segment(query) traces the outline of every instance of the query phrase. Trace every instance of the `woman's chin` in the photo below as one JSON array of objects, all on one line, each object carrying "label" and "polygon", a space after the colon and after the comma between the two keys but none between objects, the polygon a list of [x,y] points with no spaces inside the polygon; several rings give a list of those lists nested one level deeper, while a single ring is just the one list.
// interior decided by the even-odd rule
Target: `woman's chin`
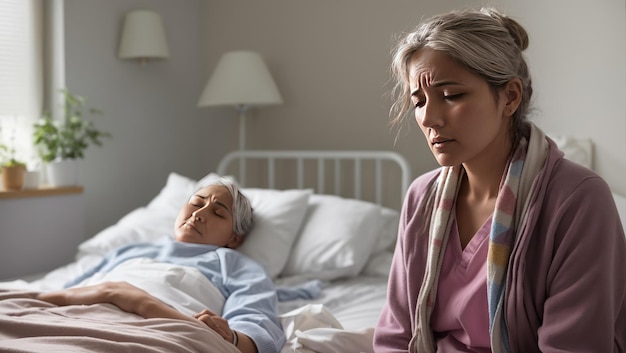
[{"label": "woman's chin", "polygon": [[202,243],[201,238],[199,235],[195,234],[191,234],[191,232],[177,232],[175,236],[175,240],[180,242],[197,243]]}]

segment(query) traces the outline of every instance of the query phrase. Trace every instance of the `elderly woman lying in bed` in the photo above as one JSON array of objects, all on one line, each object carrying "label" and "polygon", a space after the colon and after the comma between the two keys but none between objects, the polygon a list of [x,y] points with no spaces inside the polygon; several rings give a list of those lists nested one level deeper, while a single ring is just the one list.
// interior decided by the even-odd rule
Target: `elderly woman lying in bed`
[{"label": "elderly woman lying in bed", "polygon": [[272,281],[260,265],[235,250],[244,241],[244,237],[252,226],[252,209],[249,202],[232,179],[222,177],[195,192],[181,209],[175,222],[175,240],[168,238],[154,244],[142,243],[125,246],[108,254],[101,263],[66,285],[67,289],[34,295],[36,299],[60,306],[106,303],[115,305],[126,312],[136,314],[144,318],[163,318],[184,320],[214,330],[226,343],[235,345],[241,352],[278,352],[286,341],[276,313],[277,295]]}]

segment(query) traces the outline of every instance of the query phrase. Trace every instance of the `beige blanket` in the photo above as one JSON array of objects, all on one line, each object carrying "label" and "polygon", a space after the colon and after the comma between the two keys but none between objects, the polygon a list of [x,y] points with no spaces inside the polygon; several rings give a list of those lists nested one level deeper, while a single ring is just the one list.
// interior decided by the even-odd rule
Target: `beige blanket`
[{"label": "beige blanket", "polygon": [[0,352],[125,352],[204,352],[235,353],[239,352],[235,347],[203,324],[170,319],[145,319],[137,315],[125,312],[111,304],[57,306],[34,299],[32,292],[0,290]]}]

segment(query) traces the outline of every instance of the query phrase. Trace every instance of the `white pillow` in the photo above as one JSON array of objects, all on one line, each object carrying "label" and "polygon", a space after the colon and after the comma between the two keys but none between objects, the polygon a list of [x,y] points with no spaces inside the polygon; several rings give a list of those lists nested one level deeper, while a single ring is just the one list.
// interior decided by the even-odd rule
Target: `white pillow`
[{"label": "white pillow", "polygon": [[[281,190],[253,188],[241,188],[242,192],[250,201],[253,208],[254,218],[254,226],[244,242],[238,249],[242,253],[259,262],[268,272],[274,278],[282,271],[293,243],[304,218],[312,190],[304,189]],[[196,189],[213,182],[219,175],[211,173],[200,180],[196,184]]]},{"label": "white pillow", "polygon": [[240,251],[263,265],[272,277],[277,277],[284,267],[305,215],[312,190],[304,189],[282,190],[247,188],[243,188],[242,193],[250,199],[254,212],[254,226],[244,242],[238,249]]},{"label": "white pillow", "polygon": [[[249,198],[254,209],[254,227],[246,240],[238,250],[260,263],[272,277],[277,276],[285,265],[288,255],[305,215],[311,190],[283,190],[243,188],[240,190]],[[180,209],[189,198],[192,193],[200,187],[206,185],[219,176],[211,173],[197,181],[172,172],[168,177],[166,185],[147,206],[133,210],[118,221],[81,244],[77,258],[90,254],[96,254],[102,256],[112,249],[135,242],[152,242],[164,236],[174,236],[174,223]]]},{"label": "white pillow", "polygon": [[182,207],[188,200],[191,195],[196,189],[196,181],[173,172],[169,174],[166,184],[156,197],[149,202],[147,208],[160,211],[164,213],[172,213],[176,216]]},{"label": "white pillow", "polygon": [[621,222],[625,232],[626,234],[626,197],[620,195],[615,193],[613,193],[613,197],[616,204],[616,205]]},{"label": "white pillow", "polygon": [[79,259],[87,254],[105,255],[108,251],[127,244],[138,242],[152,242],[166,235],[173,236],[174,222],[178,212],[195,190],[195,181],[173,172],[168,175],[166,184],[147,206],[138,208],[123,216],[117,223],[106,228],[98,233],[93,237],[80,244],[77,259]]},{"label": "white pillow", "polygon": [[390,208],[384,207],[381,210],[381,216],[382,226],[381,233],[378,238],[372,254],[377,254],[384,251],[394,250],[395,245],[397,237],[398,227],[400,214],[399,211]]},{"label": "white pillow", "polygon": [[336,196],[313,194],[309,200],[309,207],[301,230],[288,258],[287,264],[282,272],[282,276],[305,276],[328,280],[357,275],[362,269],[373,250],[382,228],[381,213],[381,207],[375,204],[354,199],[347,199]]},{"label": "white pillow", "polygon": [[372,255],[362,270],[361,275],[370,276],[382,276],[387,277],[390,271],[394,253],[392,251],[386,250]]},{"label": "white pillow", "polygon": [[85,241],[79,245],[78,249],[77,260],[89,254],[104,256],[110,251],[117,248],[131,243],[144,242],[153,242],[165,236],[173,236],[174,228],[174,223],[177,213],[166,212],[150,209],[146,207],[141,207],[130,212],[121,219],[115,224],[108,227],[101,231],[93,237]]},{"label": "white pillow", "polygon": [[592,170],[593,158],[593,144],[591,139],[576,138],[576,137],[564,135],[555,135],[548,133],[548,137],[552,138],[558,147],[564,154],[565,158],[578,163]]}]

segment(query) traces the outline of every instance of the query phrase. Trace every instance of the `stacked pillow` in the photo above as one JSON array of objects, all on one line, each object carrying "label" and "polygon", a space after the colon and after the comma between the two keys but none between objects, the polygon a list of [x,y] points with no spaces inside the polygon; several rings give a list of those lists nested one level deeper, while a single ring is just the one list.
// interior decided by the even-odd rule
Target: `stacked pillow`
[{"label": "stacked pillow", "polygon": [[[395,242],[399,212],[367,202],[328,195],[313,194],[311,189],[299,189],[283,190],[252,188],[242,188],[242,192],[249,198],[254,209],[254,227],[243,244],[238,250],[260,263],[274,279],[279,276],[297,276],[330,280],[358,275],[364,268],[371,256],[389,250]],[[103,255],[110,250],[134,242],[152,242],[164,236],[173,236],[175,219],[180,209],[194,191],[219,177],[212,173],[197,181],[171,172],[164,187],[148,205],[130,212],[116,223],[80,245],[78,258],[87,255]]]},{"label": "stacked pillow", "polygon": [[626,234],[626,197],[620,195],[616,193],[613,193],[613,196],[621,221],[623,227]]},{"label": "stacked pillow", "polygon": [[352,199],[347,199],[331,195],[321,195],[315,194],[310,197],[307,213],[301,229],[291,250],[286,266],[282,271],[282,276],[302,276],[327,280],[358,275],[364,266],[373,250],[382,231],[381,214],[381,208],[373,203]]}]

